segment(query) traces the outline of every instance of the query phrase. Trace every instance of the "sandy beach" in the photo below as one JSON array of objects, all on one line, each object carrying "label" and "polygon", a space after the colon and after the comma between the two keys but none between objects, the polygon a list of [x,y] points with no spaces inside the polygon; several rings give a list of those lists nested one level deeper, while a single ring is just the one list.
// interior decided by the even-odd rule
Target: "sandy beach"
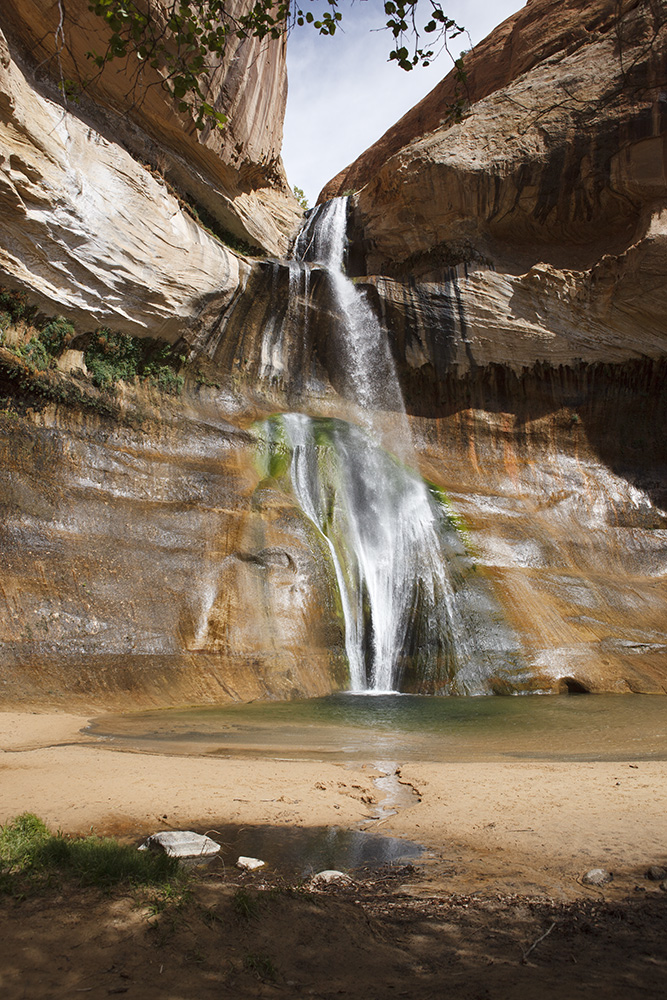
[{"label": "sandy beach", "polygon": [[[213,829],[219,824],[355,827],[421,842],[427,849],[423,890],[540,892],[567,899],[600,894],[580,884],[582,873],[595,866],[614,871],[614,882],[605,889],[605,896],[631,892],[649,865],[667,863],[664,817],[667,813],[667,762],[544,763],[540,762],[410,763],[398,768],[401,795],[397,804],[374,783],[374,770],[316,761],[170,756],[111,749],[106,741],[82,733],[87,717],[54,713],[0,712],[0,822],[26,811],[37,813],[50,827],[74,834],[95,833],[137,838],[160,829]],[[382,812],[395,804],[397,811],[388,817]]]},{"label": "sandy beach", "polygon": [[[0,822],[29,810],[63,832],[112,834],[134,843],[146,833],[168,828],[214,829],[223,824],[360,828],[419,841],[427,850],[423,860],[322,890],[287,882],[271,871],[248,874],[219,865],[201,873],[183,897],[120,886],[110,892],[57,882],[43,891],[0,895],[0,982],[5,1000],[48,999],[83,994],[95,1000],[122,993],[130,1000],[222,1000],[293,997],[433,1000],[436,996],[567,1000],[594,995],[605,1000],[663,996],[666,973],[667,891],[644,877],[648,865],[666,863],[667,762],[586,763],[408,763],[390,777],[388,801],[371,769],[310,761],[162,755],[112,749],[105,740],[81,732],[86,716],[0,712]],[[582,873],[598,865],[613,870],[614,880],[600,889],[581,884]]]}]

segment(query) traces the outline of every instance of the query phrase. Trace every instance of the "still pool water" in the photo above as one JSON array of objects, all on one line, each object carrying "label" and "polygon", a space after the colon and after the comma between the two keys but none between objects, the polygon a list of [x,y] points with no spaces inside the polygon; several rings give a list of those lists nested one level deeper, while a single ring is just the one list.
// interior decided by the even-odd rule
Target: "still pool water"
[{"label": "still pool water", "polygon": [[267,868],[261,870],[261,875],[277,874],[289,877],[308,878],[321,870],[332,869],[359,874],[370,874],[382,868],[418,861],[425,855],[424,848],[419,844],[406,840],[336,827],[256,826],[227,824],[217,825],[215,830],[208,833],[222,847],[212,866],[217,867],[221,861],[226,868],[232,869],[239,855],[255,857],[265,861]]},{"label": "still pool water", "polygon": [[389,694],[374,696],[342,694],[320,699],[163,710],[104,716],[92,721],[87,731],[121,748],[149,750],[153,752],[336,761],[353,763],[420,760],[452,762],[507,760],[592,761],[667,760],[667,698],[659,696],[607,695],[444,698]]}]

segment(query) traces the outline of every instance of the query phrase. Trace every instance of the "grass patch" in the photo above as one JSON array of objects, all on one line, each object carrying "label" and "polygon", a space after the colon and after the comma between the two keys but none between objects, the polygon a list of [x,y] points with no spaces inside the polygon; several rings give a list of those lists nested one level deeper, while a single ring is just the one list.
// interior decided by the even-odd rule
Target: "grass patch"
[{"label": "grass patch", "polygon": [[61,833],[53,834],[39,818],[27,812],[0,828],[0,893],[21,894],[28,888],[38,889],[53,882],[58,877],[73,881],[82,886],[94,886],[106,889],[122,884],[136,886],[153,886],[176,882],[182,877],[177,860],[166,855],[150,852],[140,852],[134,847],[121,844],[110,838],[101,838],[93,835],[82,838],[70,838]]},{"label": "grass patch", "polygon": [[248,921],[257,917],[260,911],[260,903],[256,895],[249,893],[247,889],[242,887],[237,890],[232,898],[232,908],[237,918],[243,921]]},{"label": "grass patch", "polygon": [[274,982],[277,978],[277,971],[273,963],[269,957],[261,954],[249,953],[244,958],[244,968],[256,976],[261,981],[265,981]]}]

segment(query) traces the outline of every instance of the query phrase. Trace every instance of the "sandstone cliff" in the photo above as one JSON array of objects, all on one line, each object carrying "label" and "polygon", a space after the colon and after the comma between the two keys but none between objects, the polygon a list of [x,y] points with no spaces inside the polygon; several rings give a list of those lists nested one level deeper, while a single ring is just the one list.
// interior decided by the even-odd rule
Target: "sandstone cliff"
[{"label": "sandstone cliff", "polygon": [[3,565],[0,626],[0,699],[4,702],[129,707],[324,694],[346,681],[341,628],[332,598],[333,580],[312,528],[300,511],[262,482],[254,462],[254,436],[222,419],[212,390],[200,388],[181,403],[155,390],[124,389],[112,419],[92,409],[59,406],[28,392],[21,407],[1,411],[0,550]]},{"label": "sandstone cliff", "polygon": [[451,75],[324,190],[323,196],[353,187],[356,237],[350,261],[388,327],[426,469],[455,496],[509,619],[516,625],[534,668],[546,680],[571,675],[585,688],[663,690],[667,676],[667,636],[665,632],[665,401],[667,226],[667,10],[662,2],[555,2],[535,0],[491,34],[467,59],[469,107],[458,125],[448,117],[456,83]]},{"label": "sandstone cliff", "polygon": [[[231,233],[272,253],[284,252],[299,214],[279,157],[287,89],[284,42],[264,43],[256,39],[230,39],[224,58],[209,63],[207,96],[209,103],[229,116],[224,131],[210,124],[199,133],[190,114],[177,112],[175,102],[161,85],[157,71],[145,66],[138,80],[136,62],[116,60],[99,75],[85,53],[106,49],[106,35],[99,18],[89,10],[88,0],[71,0],[63,8],[62,34],[58,32],[60,9],[55,0],[8,0],[3,4],[2,25],[29,69],[34,70],[33,82],[45,96],[54,96],[54,87],[62,78],[69,82],[74,95],[68,103],[69,112],[87,119],[103,137],[122,144],[142,161],[158,167],[165,176],[203,207]],[[155,15],[166,3],[154,3]],[[241,10],[246,2],[239,0],[235,6]]]},{"label": "sandstone cliff", "polygon": [[[469,625],[485,635],[491,666],[498,651],[516,657],[516,689],[659,692],[667,690],[665,430],[666,310],[665,5],[655,2],[590,3],[535,0],[488,39],[471,61],[469,110],[460,125],[447,121],[448,80],[360,160],[342,186],[360,188],[350,204],[350,269],[387,329],[422,469],[444,491],[462,524],[457,585],[472,609]],[[79,331],[55,369],[39,370],[10,344],[0,345],[0,419],[3,430],[0,547],[4,566],[0,673],[4,699],[129,704],[320,694],[346,683],[341,613],[332,566],[322,539],[290,493],[283,470],[260,468],[258,420],[282,410],[356,420],[345,364],[334,335],[337,307],[322,268],[303,271],[286,261],[241,259],[193,224],[163,182],[142,168],[123,146],[88,128],[82,108],[65,116],[55,99],[39,92],[4,52],[6,142],[0,223],[1,267],[47,313],[66,309]],[[83,359],[93,328],[104,323],[116,330],[185,340],[182,397],[167,396],[154,377],[108,389],[92,384]],[[279,246],[262,211],[249,206],[267,249]],[[398,404],[387,397],[381,416],[391,431]],[[191,152],[201,177],[212,147]],[[164,140],[171,156],[196,137]],[[137,118],[130,132],[149,137],[152,123]],[[8,332],[19,345],[31,332],[20,323]],[[218,150],[222,173],[233,168],[231,152]],[[512,690],[491,674],[489,689]]]},{"label": "sandstone cliff", "polygon": [[145,81],[146,89],[132,87],[130,68],[113,64],[78,94],[64,102],[56,84],[60,76],[75,83],[91,70],[84,52],[100,43],[98,21],[84,2],[67,4],[63,45],[56,39],[59,5],[42,0],[5,4],[0,35],[0,283],[25,290],[48,313],[64,311],[86,330],[105,325],[115,330],[173,340],[185,334],[202,301],[213,292],[230,294],[237,288],[244,263],[194,220],[201,214],[230,243],[245,241],[249,250],[283,253],[301,214],[287,185],[279,155],[286,90],[284,55],[282,45],[260,46],[256,39],[232,44],[227,60],[210,72],[210,102],[227,110],[230,120],[224,131],[209,126],[199,133],[188,115],[178,113],[158,79]]},{"label": "sandstone cliff", "polygon": [[172,340],[182,334],[203,296],[214,292],[228,294],[236,289],[243,263],[195,223],[161,181],[141,166],[122,146],[91,130],[87,123],[36,92],[11,57],[4,38],[0,32],[0,138],[2,153],[0,180],[0,282],[24,289],[48,314],[63,310],[86,330],[100,326]]}]

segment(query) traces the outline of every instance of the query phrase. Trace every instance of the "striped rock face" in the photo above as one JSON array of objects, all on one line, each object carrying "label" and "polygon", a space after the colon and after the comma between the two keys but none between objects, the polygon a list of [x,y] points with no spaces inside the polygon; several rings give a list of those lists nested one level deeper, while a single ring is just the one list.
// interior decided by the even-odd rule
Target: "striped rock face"
[{"label": "striped rock face", "polygon": [[[615,4],[533,0],[472,55],[467,113],[459,125],[446,122],[447,80],[360,161],[342,186],[358,189],[349,202],[304,231],[301,259],[283,257],[296,216],[278,180],[267,180],[278,132],[248,133],[247,158],[198,140],[168,115],[160,143],[173,181],[219,211],[222,226],[282,259],[240,257],[199,228],[165,187],[102,127],[101,108],[61,110],[53,92],[41,92],[16,61],[35,3],[10,4],[11,45],[0,52],[3,154],[0,193],[0,282],[23,289],[47,315],[63,312],[76,321],[77,336],[56,366],[36,375],[19,350],[29,334],[0,320],[1,522],[0,698],[4,701],[129,706],[320,695],[358,683],[425,691],[664,691],[667,684],[666,413],[667,220],[664,145],[667,92],[663,6],[643,3]],[[106,393],[92,386],[85,345],[99,326],[180,343],[185,384],[179,398],[137,379]],[[152,141],[161,109],[151,103],[129,130]],[[239,108],[250,107],[261,60],[238,81]],[[389,681],[380,678],[378,650],[389,650],[399,668]],[[336,216],[337,256],[321,254]],[[259,118],[272,122],[268,96]]]}]

